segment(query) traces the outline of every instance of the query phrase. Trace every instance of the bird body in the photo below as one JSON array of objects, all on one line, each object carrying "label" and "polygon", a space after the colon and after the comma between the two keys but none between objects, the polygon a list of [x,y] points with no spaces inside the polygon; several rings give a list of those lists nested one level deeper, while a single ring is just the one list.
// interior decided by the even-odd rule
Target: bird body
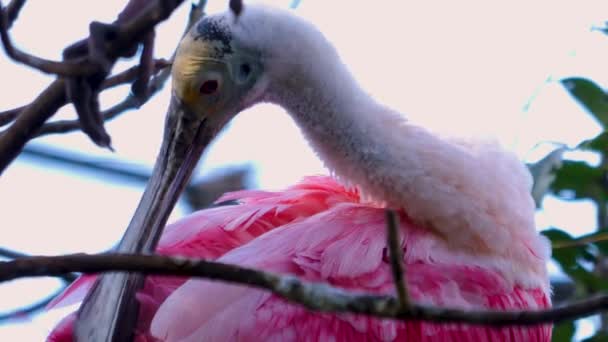
[{"label": "bird body", "polygon": [[[199,129],[216,132],[237,113],[258,102],[272,102],[286,109],[330,171],[333,177],[312,177],[281,192],[246,191],[229,194],[220,200],[239,199],[240,205],[202,210],[167,227],[156,250],[161,254],[200,257],[298,277],[358,292],[388,294],[394,291],[385,238],[385,207],[399,210],[401,240],[409,295],[414,302],[436,306],[469,309],[540,309],[551,307],[546,263],[549,257],[549,243],[537,233],[534,226],[530,176],[524,165],[494,142],[445,138],[406,120],[401,114],[373,100],[355,81],[330,43],[310,24],[292,14],[264,6],[247,5],[237,19],[232,12],[203,18],[180,44],[173,67],[173,89],[177,104],[186,115],[201,114]],[[437,324],[419,321],[403,322],[346,314],[314,313],[261,290],[197,279],[148,277],[138,297],[141,306],[136,337],[144,341],[271,341],[550,341],[551,325],[493,328],[455,324]],[[54,305],[76,301],[94,281],[89,275],[71,287]],[[50,335],[51,342],[70,341],[73,316],[67,319]],[[178,130],[188,131],[186,124],[179,123]]]},{"label": "bird body", "polygon": [[[159,254],[206,258],[284,274],[292,274],[307,280],[326,282],[341,288],[369,293],[390,294],[394,291],[386,247],[384,213],[382,206],[364,202],[358,192],[346,188],[330,177],[310,177],[298,184],[280,192],[242,191],[226,195],[219,201],[238,199],[242,204],[204,210],[182,219],[167,227],[158,247]],[[353,315],[317,314],[261,291],[238,286],[199,280],[188,281],[184,278],[150,276],[139,295],[140,311],[136,342],[153,341],[153,336],[168,341],[328,341],[396,341],[550,341],[551,325],[535,327],[510,327],[498,329],[454,324],[450,326],[415,321],[407,323]],[[432,305],[470,309],[540,309],[550,307],[547,283],[533,284],[506,275],[500,263],[454,251],[429,230],[412,223],[405,213],[401,213],[401,244],[403,248],[409,295],[417,302]],[[50,306],[59,307],[78,302],[93,283],[94,276],[83,276]],[[49,337],[50,342],[72,342],[71,330],[75,313],[64,320]],[[518,241],[515,245],[532,252],[529,241]],[[157,331],[149,331],[153,316]],[[170,308],[158,314],[160,305]],[[539,266],[546,261],[541,257],[537,257]]]}]

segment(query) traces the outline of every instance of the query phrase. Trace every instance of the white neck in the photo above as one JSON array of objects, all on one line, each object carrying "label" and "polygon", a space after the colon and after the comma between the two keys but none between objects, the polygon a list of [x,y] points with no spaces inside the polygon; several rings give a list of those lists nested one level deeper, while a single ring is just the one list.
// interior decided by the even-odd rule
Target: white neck
[{"label": "white neck", "polygon": [[[282,64],[281,68],[289,68],[289,76],[269,81],[268,100],[285,108],[297,123],[312,146],[336,178],[347,185],[357,187],[366,198],[391,207],[404,209],[415,222],[436,232],[438,237],[451,247],[470,253],[505,256],[521,260],[523,265],[533,266],[533,273],[545,275],[544,262],[531,262],[528,247],[544,258],[547,250],[545,241],[538,238],[533,220],[534,206],[530,193],[531,180],[528,172],[518,159],[492,142],[475,142],[443,138],[409,122],[398,113],[378,103],[362,90],[332,50],[317,52],[312,55],[325,56],[307,64],[300,61]],[[529,242],[530,246],[523,246],[518,253],[510,243],[514,239]]]}]

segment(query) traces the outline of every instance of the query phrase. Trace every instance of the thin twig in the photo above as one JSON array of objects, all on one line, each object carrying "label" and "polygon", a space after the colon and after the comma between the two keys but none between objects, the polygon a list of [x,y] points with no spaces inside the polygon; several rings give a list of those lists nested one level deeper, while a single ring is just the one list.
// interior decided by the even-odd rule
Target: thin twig
[{"label": "thin twig", "polygon": [[[14,259],[30,257],[30,255],[17,251],[1,247],[0,248],[0,257],[2,257],[10,259]],[[63,281],[69,284],[76,280],[78,277],[78,275],[73,273],[70,273],[59,276]]]},{"label": "thin twig", "polygon": [[152,255],[105,254],[97,255],[77,254],[73,255],[46,257],[30,257],[7,262],[0,262],[0,282],[26,277],[55,276],[71,272],[93,273],[106,272],[136,272],[149,275],[185,276],[211,279],[249,286],[270,291],[291,302],[300,304],[313,311],[351,313],[409,321],[426,321],[438,323],[457,323],[498,326],[517,325],[533,325],[571,320],[593,315],[599,312],[608,310],[608,295],[603,295],[572,302],[568,304],[550,309],[534,311],[518,311],[467,310],[452,308],[442,308],[412,303],[406,307],[401,306],[394,296],[354,293],[322,283],[302,281],[293,276],[280,275],[223,263],[183,258]]},{"label": "thin twig", "polygon": [[[40,129],[44,123],[67,101],[64,79],[58,79],[43,91],[28,107],[24,109],[16,120],[0,137],[0,174],[5,170],[21,151],[23,147]],[[109,56],[119,56],[134,46],[157,24],[165,20],[184,0],[157,0],[145,8],[137,17],[121,26],[117,31],[115,39],[105,45]]]},{"label": "thin twig", "polygon": [[2,112],[0,112],[0,127],[8,124],[16,119],[19,114],[26,106],[21,106],[16,108],[15,108]]},{"label": "thin twig", "polygon": [[552,249],[556,250],[557,249],[569,248],[576,247],[584,246],[588,244],[601,242],[608,241],[608,231],[603,233],[595,233],[587,235],[582,236],[576,239],[569,241],[557,241],[552,243]]},{"label": "thin twig", "polygon": [[[137,79],[139,67],[140,66],[136,65],[125,70],[119,73],[109,77],[104,81],[102,85],[102,89],[106,89],[121,85],[127,84],[132,82]],[[155,59],[154,62],[153,75],[157,74],[162,70],[170,66],[172,64],[165,59]]]},{"label": "thin twig", "polygon": [[386,214],[387,242],[392,273],[396,289],[398,299],[401,306],[405,308],[405,307],[409,306],[409,301],[407,287],[405,279],[405,274],[403,268],[403,256],[401,244],[398,231],[399,227],[399,223],[397,215],[393,210],[387,209]]},{"label": "thin twig", "polygon": [[53,61],[38,57],[25,52],[15,47],[8,32],[9,23],[10,23],[8,10],[4,8],[0,1],[0,37],[6,54],[15,61],[29,66],[45,73],[66,76],[75,76],[94,73],[98,67],[84,59],[72,62],[61,62]]},{"label": "thin twig", "polygon": [[[103,90],[133,82],[137,78],[139,66],[134,66],[110,77],[105,80],[102,85]],[[20,112],[24,110],[27,106],[23,106],[5,111],[0,113],[0,127],[7,125],[16,119]],[[164,59],[156,59],[154,65],[154,73],[157,73],[170,66],[170,62]],[[116,106],[109,109],[103,113],[107,120],[116,116],[108,113],[118,110],[119,106],[124,106],[124,104],[117,104]],[[149,94],[148,100],[155,93],[164,85],[164,80],[162,84],[154,83],[155,92]],[[76,125],[73,129],[80,129],[80,125]],[[69,120],[68,122],[73,122],[69,125],[74,125],[73,121]]]},{"label": "thin twig", "polygon": [[65,89],[65,84],[64,80],[60,79],[55,81],[41,93],[40,93],[36,99],[21,112],[13,124],[0,135],[0,175],[19,154],[24,146],[36,133],[49,118],[56,113],[59,108],[66,104],[67,99]]},{"label": "thin twig", "polygon": [[7,12],[7,29],[10,29],[12,25],[19,15],[20,12],[26,1],[27,0],[12,0],[7,6],[6,10]]},{"label": "thin twig", "polygon": [[149,92],[149,84],[151,77],[155,74],[154,51],[155,32],[151,31],[144,39],[143,46],[138,67],[138,76],[132,86],[132,92],[141,102],[147,100]]},{"label": "thin twig", "polygon": [[0,247],[0,257],[8,258],[10,259],[14,259],[18,258],[27,257],[28,255],[24,253],[12,250],[6,248]]},{"label": "thin twig", "polygon": [[[81,122],[78,120],[58,120],[46,124],[36,133],[35,137],[39,137],[44,135],[66,133],[82,129]],[[133,95],[129,95],[122,101],[102,113],[103,121],[109,121],[117,117],[128,110],[140,108],[141,104]]]},{"label": "thin twig", "polygon": [[64,291],[66,287],[64,286],[58,290],[54,293],[43,299],[37,302],[27,306],[11,311],[3,313],[0,313],[0,324],[5,323],[5,321],[11,320],[22,319],[32,315],[33,314],[46,308],[49,303],[58,296]]},{"label": "thin twig", "polygon": [[[140,98],[130,93],[124,100],[106,110],[101,113],[104,121],[109,121],[129,110],[137,109],[145,103],[162,88],[168,77],[160,77],[169,74],[161,72],[156,78],[152,80],[148,90],[144,98]],[[38,131],[35,137],[51,134],[66,133],[82,129],[80,120],[58,120],[46,124]],[[138,67],[136,66],[115,77],[129,81],[123,83],[128,83],[138,77]],[[107,79],[113,83],[119,81],[116,79],[112,80]],[[168,64],[162,64],[163,68]]]}]

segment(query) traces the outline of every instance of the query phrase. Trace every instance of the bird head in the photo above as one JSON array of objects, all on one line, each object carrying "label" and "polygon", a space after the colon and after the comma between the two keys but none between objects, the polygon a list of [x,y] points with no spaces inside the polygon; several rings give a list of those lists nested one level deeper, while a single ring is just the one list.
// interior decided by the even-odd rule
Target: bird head
[{"label": "bird head", "polygon": [[202,18],[181,40],[175,55],[172,67],[172,90],[170,103],[166,118],[163,142],[154,168],[153,175],[147,186],[137,211],[130,224],[129,229],[140,231],[140,238],[151,237],[148,250],[154,246],[171,211],[189,179],[202,153],[224,126],[235,116],[246,108],[262,100],[267,84],[259,41],[249,42],[248,27],[252,22],[247,17],[248,8],[242,8],[238,11],[232,11]]},{"label": "bird head", "polygon": [[177,50],[172,69],[173,100],[177,103],[175,108],[190,114],[196,117],[195,121],[204,121],[207,130],[213,130],[215,134],[231,119],[238,113],[259,100],[256,96],[262,93],[260,81],[263,74],[263,68],[259,51],[240,43],[235,37],[232,27],[236,18],[233,14],[226,13],[219,15],[205,17],[195,25],[182,40]]}]

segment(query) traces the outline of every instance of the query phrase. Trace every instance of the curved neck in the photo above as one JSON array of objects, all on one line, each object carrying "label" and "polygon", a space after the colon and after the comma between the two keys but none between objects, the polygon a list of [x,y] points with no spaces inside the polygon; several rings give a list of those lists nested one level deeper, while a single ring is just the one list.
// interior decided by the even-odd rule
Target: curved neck
[{"label": "curved neck", "polygon": [[269,86],[267,100],[284,108],[295,121],[312,147],[333,175],[346,185],[356,187],[366,196],[378,202],[390,202],[402,208],[404,203],[392,201],[384,196],[387,191],[385,184],[380,184],[374,181],[378,173],[388,171],[395,166],[394,161],[400,159],[400,155],[407,154],[407,145],[397,149],[387,149],[386,146],[398,146],[402,143],[394,139],[394,128],[405,123],[405,119],[398,113],[378,103],[362,89],[335,53],[320,54],[328,57],[318,60],[289,64],[282,62],[281,68],[289,70],[288,77],[273,79]]},{"label": "curved neck", "polygon": [[[544,242],[537,237],[533,220],[534,206],[530,193],[530,175],[520,161],[513,155],[503,150],[493,142],[475,142],[443,138],[411,123],[398,113],[378,103],[362,90],[338,58],[331,58],[331,54],[314,65],[291,64],[289,76],[269,83],[268,100],[284,107],[296,122],[319,156],[337,179],[346,185],[358,188],[364,197],[380,204],[405,210],[413,221],[437,233],[438,239],[455,249],[468,253],[509,257],[521,261],[521,267],[530,268],[531,273],[544,277],[545,272],[543,255],[537,260],[530,256],[529,250],[544,255]],[[513,239],[526,242],[521,246],[512,247]]]},{"label": "curved neck", "polygon": [[[282,79],[275,79],[269,84],[268,100],[284,108],[294,120],[319,156],[332,173],[343,182],[361,187],[364,183],[360,177],[347,171],[353,168],[368,168],[360,163],[371,156],[370,152],[381,150],[374,148],[388,143],[380,123],[388,121],[404,121],[400,116],[375,101],[363,90],[337,57],[316,60],[309,65],[298,63],[291,65],[283,65],[283,67],[290,70],[289,76]],[[383,158],[389,158],[383,151]]]}]

